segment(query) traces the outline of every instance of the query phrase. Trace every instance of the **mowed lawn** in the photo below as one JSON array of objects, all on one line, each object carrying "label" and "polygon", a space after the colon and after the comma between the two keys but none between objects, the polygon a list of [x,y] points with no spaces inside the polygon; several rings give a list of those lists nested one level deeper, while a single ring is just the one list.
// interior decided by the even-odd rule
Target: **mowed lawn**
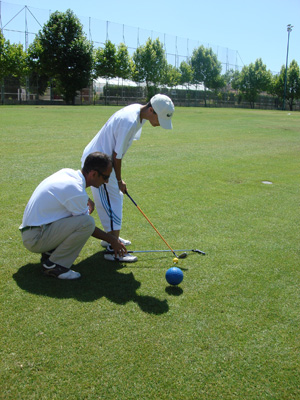
[{"label": "mowed lawn", "polygon": [[[0,398],[5,400],[28,399],[183,400],[254,399],[291,400],[300,398],[300,369],[299,365],[300,321],[299,193],[300,113],[241,109],[176,108],[171,132],[145,124],[140,141],[134,142],[123,160],[123,179],[127,182],[128,192],[174,249],[199,249],[206,252],[205,256],[191,253],[177,264],[183,269],[184,279],[178,287],[169,287],[164,274],[173,264],[173,255],[169,253],[140,253],[137,263],[128,265],[105,261],[99,241],[90,238],[73,267],[83,275],[79,281],[66,282],[42,276],[38,254],[32,254],[23,247],[18,229],[27,201],[40,181],[57,170],[66,167],[79,169],[82,150],[117,107],[71,107],[1,106],[0,111],[1,156],[0,283],[1,287]],[[129,199],[125,197],[122,236],[132,240],[131,250],[168,249],[163,242]],[[101,226],[95,211],[96,224]]]}]

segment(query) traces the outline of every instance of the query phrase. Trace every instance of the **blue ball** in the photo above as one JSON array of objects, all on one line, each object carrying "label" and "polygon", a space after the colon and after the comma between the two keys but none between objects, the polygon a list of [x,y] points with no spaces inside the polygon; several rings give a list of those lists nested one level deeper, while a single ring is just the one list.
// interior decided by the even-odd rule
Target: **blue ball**
[{"label": "blue ball", "polygon": [[168,269],[166,273],[166,278],[167,282],[171,285],[177,285],[181,283],[183,279],[183,273],[180,268],[176,267],[172,267]]}]

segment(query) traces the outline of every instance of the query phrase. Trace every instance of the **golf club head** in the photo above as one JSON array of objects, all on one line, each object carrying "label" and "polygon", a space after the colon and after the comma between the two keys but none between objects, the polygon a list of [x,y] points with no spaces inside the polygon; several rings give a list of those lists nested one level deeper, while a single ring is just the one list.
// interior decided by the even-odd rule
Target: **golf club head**
[{"label": "golf club head", "polygon": [[205,255],[205,252],[202,251],[198,249],[193,249],[192,251],[200,254]]},{"label": "golf club head", "polygon": [[178,256],[179,259],[183,259],[187,257],[188,256],[186,252],[183,253]]}]

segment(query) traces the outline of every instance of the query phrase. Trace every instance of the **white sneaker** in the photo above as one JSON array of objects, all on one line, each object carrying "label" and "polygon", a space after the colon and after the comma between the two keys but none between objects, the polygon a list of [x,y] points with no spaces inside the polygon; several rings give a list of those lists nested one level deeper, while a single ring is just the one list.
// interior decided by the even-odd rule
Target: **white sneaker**
[{"label": "white sneaker", "polygon": [[137,261],[137,257],[132,255],[126,254],[122,257],[118,256],[116,258],[115,255],[111,247],[109,246],[108,245],[108,250],[105,252],[104,257],[105,260],[114,261],[116,261],[128,263],[132,263]]},{"label": "white sneaker", "polygon": [[[131,241],[124,239],[120,237],[119,238],[120,242],[124,244],[124,246],[127,246],[131,245]],[[106,248],[111,244],[105,241],[101,241],[101,246]]]},{"label": "white sneaker", "polygon": [[81,277],[81,274],[72,270],[57,264],[53,263],[48,259],[47,260],[43,262],[42,267],[43,265],[43,271],[44,275],[57,278],[60,279],[68,280],[72,280],[77,279]]},{"label": "white sneaker", "polygon": [[58,276],[58,279],[72,280],[77,279],[81,277],[81,274],[78,272],[74,271],[70,269],[68,272],[61,274]]}]

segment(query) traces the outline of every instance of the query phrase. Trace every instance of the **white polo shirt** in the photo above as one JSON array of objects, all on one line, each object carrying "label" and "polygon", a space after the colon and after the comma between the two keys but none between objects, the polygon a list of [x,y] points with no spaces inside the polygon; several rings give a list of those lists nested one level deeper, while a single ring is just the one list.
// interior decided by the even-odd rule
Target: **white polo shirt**
[{"label": "white polo shirt", "polygon": [[96,151],[100,151],[112,157],[114,151],[117,155],[116,159],[122,159],[134,140],[139,140],[143,126],[146,120],[140,121],[140,114],[141,104],[133,104],[123,108],[115,113],[110,118],[98,133],[86,147],[84,150],[83,155],[81,160],[83,165],[86,157],[91,153]]},{"label": "white polo shirt", "polygon": [[25,209],[22,222],[20,229],[27,226],[38,226],[45,225],[66,217],[88,214],[89,210],[87,204],[88,200],[88,196],[86,192],[86,182],[82,172],[67,168],[59,171],[50,176],[41,182],[35,190],[30,199]]}]

